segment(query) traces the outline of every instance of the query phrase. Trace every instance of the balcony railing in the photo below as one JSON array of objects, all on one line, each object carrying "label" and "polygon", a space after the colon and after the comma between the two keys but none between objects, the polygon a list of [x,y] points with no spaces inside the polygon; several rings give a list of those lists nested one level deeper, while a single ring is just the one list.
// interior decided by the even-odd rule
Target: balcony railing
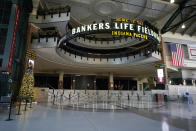
[{"label": "balcony railing", "polygon": [[161,60],[161,56],[160,52],[156,51],[146,53],[148,54],[144,54],[142,53],[133,55],[125,57],[121,57],[116,55],[115,59],[108,56],[108,58],[103,57],[100,55],[95,56],[97,57],[91,57],[94,55],[89,55],[89,57],[75,54],[71,52],[65,52],[65,51],[58,48],[56,48],[56,50],[57,54],[65,59],[76,62],[80,63],[89,64],[127,64],[141,61],[151,57],[154,57],[156,60],[157,61]]},{"label": "balcony railing", "polygon": [[62,7],[53,9],[45,10],[39,10],[37,11],[37,15],[30,15],[29,21],[31,22],[29,23],[42,24],[46,24],[56,22],[54,23],[59,22],[66,21],[70,20],[70,7],[68,6],[64,7]]}]

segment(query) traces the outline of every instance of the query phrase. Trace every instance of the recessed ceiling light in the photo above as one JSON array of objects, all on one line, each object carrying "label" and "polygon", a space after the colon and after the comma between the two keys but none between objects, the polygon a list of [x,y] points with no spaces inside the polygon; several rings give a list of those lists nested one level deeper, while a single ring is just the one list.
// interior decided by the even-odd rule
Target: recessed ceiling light
[{"label": "recessed ceiling light", "polygon": [[170,0],[170,3],[174,3],[176,1],[174,0]]},{"label": "recessed ceiling light", "polygon": [[181,27],[182,29],[186,28],[185,24],[183,23]]}]

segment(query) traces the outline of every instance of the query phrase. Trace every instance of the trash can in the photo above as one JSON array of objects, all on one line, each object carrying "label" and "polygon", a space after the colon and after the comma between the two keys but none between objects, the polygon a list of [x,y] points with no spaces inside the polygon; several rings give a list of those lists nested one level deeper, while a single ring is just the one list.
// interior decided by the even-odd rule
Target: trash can
[{"label": "trash can", "polygon": [[164,95],[164,102],[168,102],[168,98],[167,95]]},{"label": "trash can", "polygon": [[161,94],[158,94],[158,102],[161,102]]},{"label": "trash can", "polygon": [[155,94],[155,101],[158,102],[158,94]]}]

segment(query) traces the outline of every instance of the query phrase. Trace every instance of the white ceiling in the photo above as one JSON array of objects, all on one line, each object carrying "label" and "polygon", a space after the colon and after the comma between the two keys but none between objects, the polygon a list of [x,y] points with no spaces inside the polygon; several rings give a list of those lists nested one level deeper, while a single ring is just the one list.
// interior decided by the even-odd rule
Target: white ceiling
[{"label": "white ceiling", "polygon": [[156,69],[154,66],[154,65],[157,60],[151,57],[147,59],[140,61],[128,64],[118,65],[96,65],[92,64],[90,65],[86,64],[76,63],[72,61],[66,60],[58,55],[57,56],[56,52],[54,48],[42,48],[38,49],[35,49],[37,56],[35,63],[35,72],[38,73],[57,73],[64,70],[65,74],[96,74],[105,75],[109,73],[109,72],[113,72],[115,75],[119,75],[136,77],[140,77],[151,76],[156,75]]},{"label": "white ceiling", "polygon": [[[71,7],[71,21],[72,23],[83,24],[88,24],[93,22],[94,21],[98,22],[102,20],[108,21],[112,18],[120,17],[125,18],[132,18],[142,20],[147,20],[152,23],[153,23],[153,25],[160,29],[161,29],[170,17],[175,11],[179,6],[176,3],[172,4],[167,0],[33,0],[35,8],[33,9],[36,9],[38,1],[40,1],[41,7],[49,9],[52,8],[56,8],[68,5]],[[190,36],[196,35],[196,18],[194,18],[184,23],[185,24],[187,28],[185,29],[180,29],[181,25],[173,29],[172,32],[176,33],[187,34],[192,35]],[[193,6],[193,8],[187,8],[183,13],[183,17],[185,18],[192,15],[191,14],[196,14],[196,10]],[[190,0],[187,5],[195,5],[196,1],[194,0]],[[173,24],[180,21],[181,19],[180,14],[173,23]],[[175,1],[179,1],[181,0],[177,0]]]},{"label": "white ceiling", "polygon": [[108,21],[112,18],[120,17],[125,18],[133,18],[142,20],[146,20],[157,23],[156,22],[156,21],[162,18],[176,9],[177,6],[175,4],[171,5],[152,0],[54,0],[45,0],[46,4],[48,8],[55,8],[55,7],[68,5],[71,6],[71,16],[75,19],[76,19],[78,23],[85,24],[89,24],[89,22],[105,20],[109,20]]},{"label": "white ceiling", "polygon": [[[160,0],[40,0],[43,7],[48,9],[52,8],[56,8],[60,6],[64,6],[68,5],[71,6],[71,22],[78,24],[87,24],[91,23],[95,21],[98,22],[103,20],[108,21],[112,18],[120,17],[125,18],[132,18],[142,20],[147,20],[151,22],[160,29],[165,23],[172,14],[178,7],[178,5],[167,2]],[[91,74],[104,75],[112,72],[116,75],[137,77],[156,76],[156,69],[154,66],[155,61],[151,63],[144,61],[138,63],[134,63],[127,66],[114,66],[116,65],[110,66],[86,66],[74,63],[70,61],[66,61],[61,57],[57,55],[55,51],[51,49],[45,50],[37,50],[37,56],[35,64],[35,72],[52,73],[56,73],[60,71],[63,71],[68,74]],[[189,21],[188,25],[191,25],[185,30],[178,28],[174,31],[186,34],[191,34],[189,33],[195,34],[196,26],[193,21],[193,24]],[[38,0],[33,0],[36,5]],[[63,27],[60,22],[58,27]],[[60,32],[64,34],[63,30]]]}]

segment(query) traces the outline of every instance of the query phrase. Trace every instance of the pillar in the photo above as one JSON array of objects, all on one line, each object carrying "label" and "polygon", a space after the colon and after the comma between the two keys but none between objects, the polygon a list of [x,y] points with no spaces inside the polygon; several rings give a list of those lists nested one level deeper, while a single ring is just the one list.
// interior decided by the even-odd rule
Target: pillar
[{"label": "pillar", "polygon": [[72,78],[72,88],[74,91],[75,93],[75,75],[71,76]]},{"label": "pillar", "polygon": [[183,85],[186,85],[186,80],[183,80]]},{"label": "pillar", "polygon": [[161,41],[162,55],[162,63],[165,65],[163,69],[164,69],[164,77],[165,89],[167,84],[168,86],[168,76],[167,67],[166,58],[165,47],[163,37],[161,37]]},{"label": "pillar", "polygon": [[136,79],[137,81],[137,91],[140,91],[140,82],[138,78]]},{"label": "pillar", "polygon": [[37,1],[33,1],[33,7],[32,14],[35,15],[37,14],[37,9],[40,7],[38,7],[40,2],[41,3],[43,4],[44,3],[39,0],[35,0]]},{"label": "pillar", "polygon": [[113,77],[113,73],[110,73],[109,76],[109,88],[107,89],[112,90],[114,89],[114,82]]},{"label": "pillar", "polygon": [[195,80],[192,80],[192,85],[195,86]]},{"label": "pillar", "polygon": [[139,91],[143,91],[143,78],[137,78],[137,89],[138,93]]},{"label": "pillar", "polygon": [[63,80],[64,72],[61,71],[59,74],[59,80],[58,85],[58,89],[63,89]]}]

